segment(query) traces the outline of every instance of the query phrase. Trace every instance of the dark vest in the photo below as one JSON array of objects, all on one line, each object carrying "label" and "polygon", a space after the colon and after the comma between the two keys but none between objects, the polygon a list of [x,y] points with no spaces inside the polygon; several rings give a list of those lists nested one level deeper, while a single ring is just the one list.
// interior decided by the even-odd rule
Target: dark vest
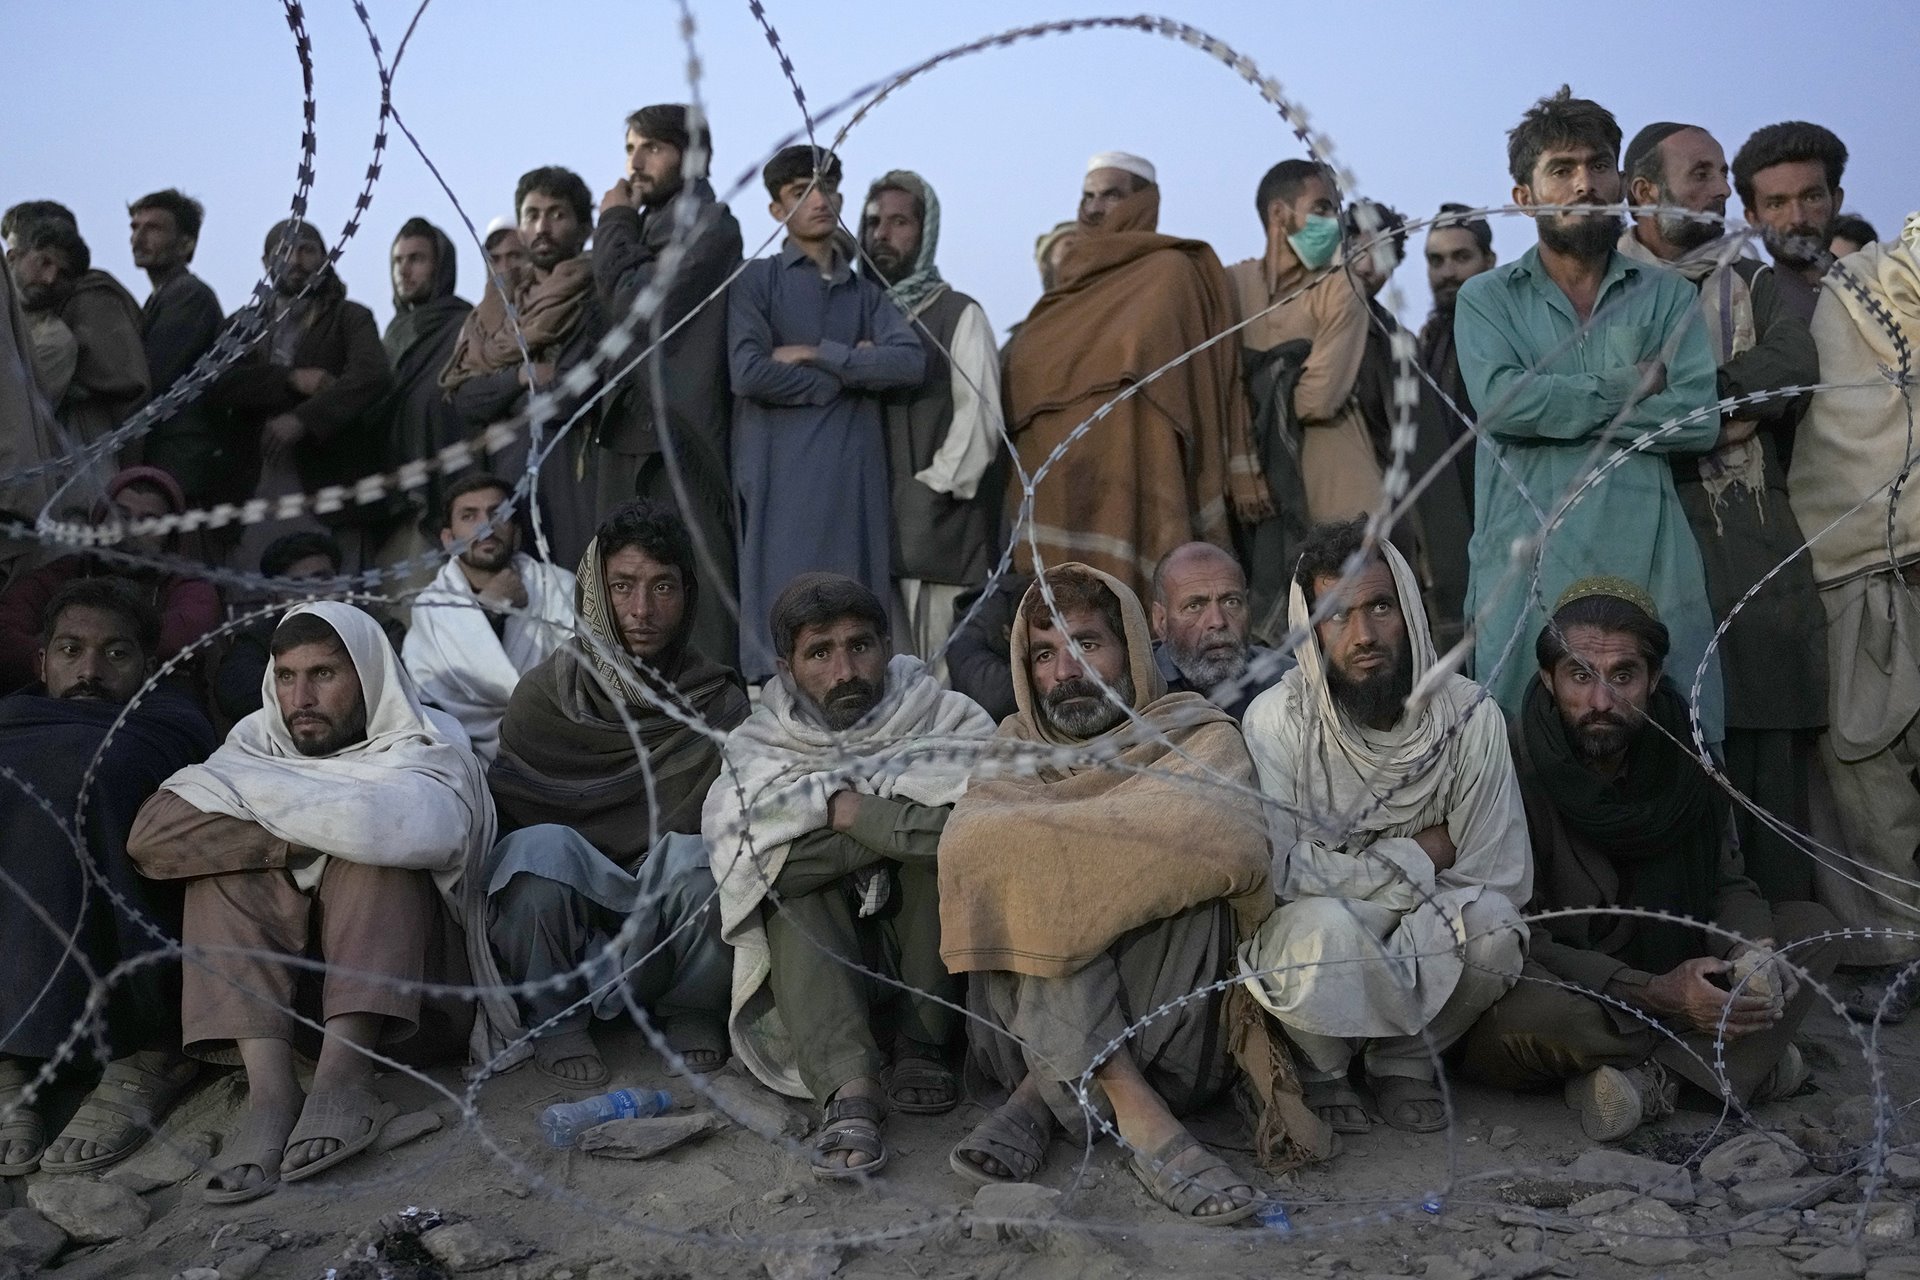
[{"label": "dark vest", "polygon": [[951,363],[945,353],[964,311],[974,300],[949,288],[918,314],[916,326],[927,354],[926,373],[920,387],[892,392],[883,399],[889,460],[892,478],[894,576],[969,587],[985,581],[997,553],[1004,468],[999,456],[983,477],[973,499],[965,502],[927,488],[913,477],[931,463],[946,436],[953,414]]}]

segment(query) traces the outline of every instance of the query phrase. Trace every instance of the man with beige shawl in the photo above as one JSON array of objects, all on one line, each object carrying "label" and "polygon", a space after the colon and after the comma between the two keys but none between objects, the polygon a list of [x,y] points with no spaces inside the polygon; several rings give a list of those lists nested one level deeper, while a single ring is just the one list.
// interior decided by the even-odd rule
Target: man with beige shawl
[{"label": "man with beige shawl", "polygon": [[[788,1096],[811,1097],[825,1109],[809,1158],[815,1176],[833,1181],[878,1174],[890,1158],[880,1132],[888,1109],[927,1114],[952,1110],[959,1093],[945,1059],[958,1030],[957,991],[941,964],[935,860],[949,809],[960,797],[992,722],[970,698],[943,689],[920,659],[889,655],[886,610],[872,590],[848,576],[816,572],[794,578],[773,604],[769,623],[778,670],[754,712],[727,737],[721,771],[707,797],[701,822],[720,899],[722,935],[734,950],[729,1035],[735,1054],[760,1082]],[[877,1034],[888,1025],[895,1031],[889,1046]]]},{"label": "man with beige shawl", "polygon": [[1283,903],[1238,955],[1248,990],[1279,1022],[1299,1055],[1306,1103],[1338,1132],[1363,1133],[1371,1127],[1368,1102],[1348,1080],[1356,1055],[1383,1119],[1396,1128],[1421,1133],[1446,1127],[1448,1110],[1437,1084],[1439,1056],[1515,982],[1524,961],[1523,908],[1531,892],[1532,866],[1526,822],[1500,710],[1474,682],[1440,669],[1413,571],[1394,546],[1369,542],[1361,519],[1315,528],[1303,550],[1291,587],[1289,625],[1300,641],[1299,666],[1249,707],[1243,726],[1269,812],[1275,890]]},{"label": "man with beige shawl", "polygon": [[[1915,463],[1915,421],[1920,402],[1913,366],[1920,339],[1920,214],[1910,215],[1898,239],[1865,247],[1837,263],[1824,278],[1812,325],[1823,382],[1800,429],[1790,472],[1792,508],[1807,536],[1830,634],[1830,728],[1820,752],[1838,804],[1846,857],[1821,857],[1816,879],[1818,900],[1849,924],[1887,927],[1896,932],[1850,941],[1852,963],[1904,964],[1920,956],[1920,793],[1913,780],[1920,753],[1920,599],[1920,507],[1902,481]],[[1920,984],[1910,978],[1883,1011],[1893,1020],[1904,1017]]]},{"label": "man with beige shawl", "polygon": [[1011,654],[1017,712],[1000,726],[997,754],[977,774],[946,825],[940,845],[941,955],[951,971],[968,974],[973,1059],[1012,1096],[954,1149],[949,1162],[959,1175],[980,1183],[1028,1181],[1041,1169],[1053,1128],[1116,1130],[1132,1155],[1130,1167],[1157,1200],[1194,1225],[1224,1225],[1248,1217],[1259,1205],[1251,1186],[1177,1120],[1221,1093],[1233,1077],[1220,1026],[1223,978],[1236,940],[1251,933],[1272,908],[1266,840],[1247,751],[1234,720],[1196,693],[1169,694],[1154,661],[1145,610],[1121,580],[1079,563],[1053,568],[1029,590],[1012,626]]},{"label": "man with beige shawl", "polygon": [[[436,974],[431,957],[460,955],[438,888],[450,903],[463,867],[492,841],[496,815],[480,765],[456,719],[425,706],[377,622],[361,608],[319,601],[292,609],[276,628],[261,708],[238,723],[212,758],[175,773],[142,808],[128,838],[128,854],[151,879],[185,879],[183,1035],[188,1054],[245,1066],[250,1102],[242,1132],[226,1144],[204,1194],[209,1203],[243,1202],[329,1169],[372,1145],[395,1110],[372,1090],[373,1053],[422,1029],[424,981],[465,981],[464,965]],[[292,1051],[303,1020],[296,1013],[295,985],[311,947],[322,964],[319,1018],[325,1029],[310,1094],[302,1096]]]}]

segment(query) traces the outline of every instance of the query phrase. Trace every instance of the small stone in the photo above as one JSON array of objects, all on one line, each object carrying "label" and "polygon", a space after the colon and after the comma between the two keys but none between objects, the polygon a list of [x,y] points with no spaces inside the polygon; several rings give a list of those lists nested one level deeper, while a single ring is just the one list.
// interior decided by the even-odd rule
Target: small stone
[{"label": "small stone", "polygon": [[247,1280],[258,1272],[272,1251],[267,1244],[256,1243],[240,1250],[223,1261],[218,1268],[219,1280]]},{"label": "small stone", "polygon": [[1044,1239],[1049,1229],[1047,1225],[1056,1215],[1059,1193],[1055,1190],[1033,1183],[995,1183],[982,1186],[975,1194],[968,1234],[974,1239],[995,1242],[1027,1241],[1036,1243]]},{"label": "small stone", "polygon": [[1735,1208],[1745,1214],[1774,1209],[1811,1207],[1831,1198],[1842,1189],[1842,1184],[1833,1178],[1811,1177],[1754,1180],[1734,1185],[1729,1194]]},{"label": "small stone", "polygon": [[1912,1240],[1916,1233],[1916,1213],[1914,1205],[1903,1203],[1884,1203],[1873,1206],[1869,1211],[1863,1231],[1864,1238],[1875,1243],[1900,1243]]},{"label": "small stone", "polygon": [[1905,1189],[1920,1188],[1920,1158],[1902,1154],[1889,1154],[1884,1161],[1884,1173],[1896,1188]]},{"label": "small stone", "polygon": [[1611,1149],[1593,1149],[1582,1153],[1566,1169],[1567,1176],[1576,1180],[1630,1187],[1669,1204],[1690,1205],[1696,1196],[1692,1175],[1684,1168],[1649,1158]]},{"label": "small stone", "polygon": [[1495,1217],[1498,1222],[1510,1226],[1538,1228],[1547,1231],[1569,1233],[1578,1230],[1577,1225],[1558,1216],[1527,1209],[1503,1206],[1495,1210]]},{"label": "small stone", "polygon": [[1757,1247],[1762,1248],[1771,1248],[1779,1243],[1779,1236],[1749,1230],[1734,1230],[1728,1234],[1728,1243],[1735,1248]]},{"label": "small stone", "polygon": [[[1832,1129],[1846,1140],[1856,1145],[1865,1145],[1873,1141],[1877,1124],[1874,1099],[1870,1096],[1860,1096],[1841,1101],[1834,1108],[1831,1124]],[[1898,1109],[1890,1105],[1888,1120],[1890,1124],[1898,1118]]]},{"label": "small stone", "polygon": [[1584,1198],[1567,1207],[1569,1216],[1591,1216],[1611,1212],[1639,1199],[1638,1192],[1622,1189],[1601,1192]]},{"label": "small stone", "polygon": [[1515,1230],[1508,1246],[1517,1254],[1541,1253],[1545,1246],[1545,1233],[1538,1228],[1530,1227],[1523,1227]]},{"label": "small stone", "polygon": [[17,1208],[0,1211],[0,1262],[12,1262],[29,1271],[39,1268],[56,1256],[67,1243],[67,1234],[32,1209]]},{"label": "small stone", "polygon": [[383,1154],[417,1140],[441,1129],[444,1123],[442,1117],[435,1111],[428,1109],[402,1115],[387,1124],[376,1141],[373,1148],[376,1154]]},{"label": "small stone", "polygon": [[1494,1150],[1505,1150],[1512,1146],[1519,1140],[1520,1132],[1516,1127],[1508,1125],[1497,1125],[1491,1131],[1487,1139],[1487,1145]]},{"label": "small stone", "polygon": [[217,1136],[209,1132],[195,1132],[176,1139],[163,1136],[147,1145],[127,1161],[114,1167],[103,1175],[104,1181],[120,1185],[137,1194],[156,1190],[183,1182],[207,1167],[218,1148]]},{"label": "small stone", "polygon": [[829,1280],[844,1264],[844,1253],[841,1247],[821,1244],[816,1244],[768,1252],[762,1260],[770,1280]]},{"label": "small stone", "polygon": [[1424,1257],[1425,1267],[1422,1273],[1426,1280],[1479,1280],[1482,1272],[1463,1261],[1449,1256],[1435,1254]]},{"label": "small stone", "polygon": [[175,1273],[172,1280],[220,1280],[220,1274],[217,1269],[209,1267],[193,1267]]},{"label": "small stone", "polygon": [[1850,1245],[1835,1245],[1819,1252],[1799,1263],[1796,1269],[1799,1274],[1814,1280],[1850,1280],[1866,1275],[1866,1260],[1859,1247]]},{"label": "small stone", "polygon": [[475,1271],[494,1266],[520,1255],[523,1251],[517,1246],[489,1235],[473,1222],[462,1222],[433,1228],[419,1237],[422,1246],[448,1269],[457,1272]]},{"label": "small stone", "polygon": [[1640,1199],[1631,1204],[1596,1217],[1592,1225],[1600,1240],[1618,1257],[1641,1266],[1670,1266],[1706,1257],[1707,1251],[1697,1242],[1687,1238],[1691,1229],[1688,1220],[1667,1204],[1652,1199]]},{"label": "small stone", "polygon": [[1705,1156],[1699,1165],[1702,1177],[1724,1185],[1758,1180],[1794,1177],[1806,1169],[1809,1162],[1807,1155],[1781,1133],[1749,1133],[1736,1136],[1721,1144]]},{"label": "small stone", "polygon": [[712,1106],[730,1120],[766,1137],[803,1137],[809,1132],[810,1122],[781,1099],[732,1069],[706,1078],[704,1095]]},{"label": "small stone", "polygon": [[1887,1256],[1872,1261],[1867,1272],[1866,1280],[1920,1280],[1920,1256]]},{"label": "small stone", "polygon": [[616,1119],[586,1130],[579,1139],[579,1149],[586,1153],[612,1159],[635,1160],[648,1159],[725,1127],[726,1121],[716,1113],[703,1111],[690,1114],[653,1117]]},{"label": "small stone", "polygon": [[109,1243],[144,1230],[152,1214],[146,1203],[124,1187],[79,1178],[44,1178],[29,1184],[28,1205],[81,1245]]}]

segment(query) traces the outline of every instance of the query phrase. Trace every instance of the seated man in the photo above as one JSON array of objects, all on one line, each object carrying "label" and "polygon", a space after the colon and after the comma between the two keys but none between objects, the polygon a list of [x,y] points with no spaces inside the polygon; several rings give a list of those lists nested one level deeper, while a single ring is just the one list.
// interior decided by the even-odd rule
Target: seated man
[{"label": "seated man", "polygon": [[1245,1218],[1258,1207],[1253,1189],[1176,1120],[1222,1093],[1234,1078],[1221,1031],[1221,992],[1203,990],[1226,974],[1237,938],[1249,935],[1272,908],[1266,836],[1245,744],[1232,719],[1195,693],[1168,694],[1152,658],[1146,615],[1134,593],[1118,579],[1076,563],[1050,569],[1025,597],[1011,641],[1018,713],[1001,725],[998,741],[1013,767],[976,777],[948,823],[940,844],[941,956],[954,973],[970,973],[968,1008],[983,1023],[972,1034],[973,1060],[1012,1096],[954,1148],[949,1163],[963,1176],[979,1183],[1028,1181],[1040,1170],[1056,1120],[1071,1132],[1112,1124],[1133,1154],[1131,1168],[1156,1199],[1195,1225],[1222,1225]]},{"label": "seated man", "polygon": [[516,520],[493,521],[512,491],[503,479],[478,472],[455,482],[448,489],[442,511],[440,543],[448,551],[466,541],[469,545],[442,566],[432,584],[415,599],[401,656],[425,701],[457,717],[482,760],[490,762],[497,752],[500,721],[518,681],[571,637],[575,624],[575,576],[570,570],[518,552],[520,528]]},{"label": "seated man", "polygon": [[1356,1056],[1380,1118],[1399,1130],[1427,1133],[1447,1126],[1445,1099],[1437,1084],[1439,1058],[1514,981],[1525,959],[1520,910],[1530,892],[1531,868],[1526,825],[1499,709],[1470,679],[1449,675],[1416,706],[1407,698],[1438,662],[1413,571],[1395,547],[1367,543],[1365,518],[1313,528],[1303,546],[1290,592],[1289,626],[1304,633],[1316,613],[1322,617],[1299,647],[1300,665],[1250,707],[1243,726],[1267,806],[1278,908],[1239,956],[1248,991],[1276,1018],[1298,1057],[1305,1103],[1337,1132],[1364,1133],[1371,1127],[1369,1100],[1348,1081]]},{"label": "seated man", "polygon": [[[721,939],[705,847],[698,837],[702,804],[721,766],[715,737],[746,719],[749,703],[740,677],[689,643],[700,603],[696,558],[687,529],[670,506],[637,500],[617,509],[599,526],[579,566],[583,639],[564,645],[519,681],[500,728],[500,753],[488,776],[505,835],[474,875],[486,886],[485,917],[468,921],[469,946],[480,987],[560,979],[591,959],[593,966],[567,984],[483,998],[500,1048],[531,1033],[537,1069],[569,1086],[598,1088],[610,1075],[587,1030],[593,1018],[626,1017],[627,995],[662,1018],[668,1043],[694,1072],[712,1070],[726,1058],[725,1013],[731,956]],[[607,950],[629,928],[618,958]]]},{"label": "seated man", "polygon": [[1170,692],[1198,692],[1239,720],[1257,695],[1281,679],[1296,664],[1292,657],[1250,642],[1251,614],[1246,576],[1235,556],[1210,542],[1185,542],[1164,556],[1154,571],[1151,615],[1155,662]]},{"label": "seated man", "polygon": [[[1615,1142],[1674,1106],[1669,1070],[1715,1095],[1752,1105],[1795,1092],[1810,1073],[1792,1037],[1812,1003],[1813,989],[1799,974],[1824,981],[1838,958],[1832,942],[1792,943],[1838,929],[1829,911],[1807,902],[1768,903],[1744,873],[1724,794],[1693,757],[1687,704],[1663,671],[1671,640],[1646,590],[1619,578],[1588,578],[1569,587],[1535,645],[1539,671],[1511,737],[1531,837],[1538,885],[1528,912],[1582,912],[1536,923],[1522,981],[1479,1020],[1466,1041],[1465,1068],[1482,1081],[1514,1090],[1560,1085],[1590,1139]],[[1741,941],[1691,925],[1628,915],[1631,909],[1662,911],[1713,923]]]},{"label": "seated man", "polygon": [[964,791],[977,744],[991,736],[992,723],[974,702],[941,687],[920,659],[890,654],[886,609],[868,587],[840,574],[812,573],[796,577],[775,600],[769,622],[778,675],[765,686],[760,707],[726,739],[724,770],[708,794],[702,822],[718,881],[725,939],[735,948],[730,1034],[735,1052],[762,1084],[790,1096],[811,1097],[825,1109],[809,1158],[816,1177],[842,1180],[878,1173],[890,1159],[880,1129],[889,1108],[921,1115],[948,1111],[959,1096],[945,1059],[958,1030],[957,987],[941,963],[936,852],[949,809]]},{"label": "seated man", "polygon": [[[378,623],[363,610],[338,602],[316,602],[291,609],[276,631],[262,709],[239,722],[209,760],[176,773],[141,810],[127,844],[142,872],[157,879],[185,879],[183,1034],[187,1053],[245,1066],[250,1106],[242,1132],[225,1147],[204,1192],[209,1203],[239,1203],[333,1167],[372,1145],[395,1110],[372,1091],[373,1052],[411,1037],[423,1022],[421,983],[445,980],[428,965],[446,931],[435,878],[449,894],[475,848],[490,843],[495,819],[481,768],[456,720],[423,705]],[[322,962],[318,1017],[325,1027],[310,1095],[303,1098],[294,1067],[295,983],[313,957]]]},{"label": "seated man", "polygon": [[[125,839],[138,808],[173,771],[205,758],[215,747],[213,731],[192,701],[165,686],[149,689],[130,710],[127,705],[154,670],[160,623],[151,608],[114,578],[84,578],[60,588],[46,612],[38,664],[41,684],[0,699],[0,765],[11,775],[0,791],[0,937],[6,938],[8,980],[0,985],[0,1176],[95,1170],[127,1156],[143,1143],[196,1071],[180,1052],[177,965],[148,963],[118,975],[107,991],[104,1011],[88,1007],[94,978],[163,945],[149,927],[179,935],[180,891],[142,879],[126,856]],[[45,1060],[60,1056],[81,1026],[97,1026],[112,1057],[97,1087],[50,1147],[40,1117],[26,1100],[26,1090]],[[80,844],[61,828],[85,805]]]}]

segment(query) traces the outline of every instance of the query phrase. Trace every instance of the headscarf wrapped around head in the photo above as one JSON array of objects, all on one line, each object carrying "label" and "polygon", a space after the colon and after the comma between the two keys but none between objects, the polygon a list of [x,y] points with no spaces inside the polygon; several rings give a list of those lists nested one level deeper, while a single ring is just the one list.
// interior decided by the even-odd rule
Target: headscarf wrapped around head
[{"label": "headscarf wrapped around head", "polygon": [[948,288],[938,271],[936,259],[940,228],[940,205],[933,188],[915,172],[903,170],[891,170],[871,184],[865,202],[869,207],[882,191],[892,189],[903,190],[916,197],[922,207],[921,234],[917,256],[910,273],[887,287],[888,294],[908,314],[915,314]]}]

